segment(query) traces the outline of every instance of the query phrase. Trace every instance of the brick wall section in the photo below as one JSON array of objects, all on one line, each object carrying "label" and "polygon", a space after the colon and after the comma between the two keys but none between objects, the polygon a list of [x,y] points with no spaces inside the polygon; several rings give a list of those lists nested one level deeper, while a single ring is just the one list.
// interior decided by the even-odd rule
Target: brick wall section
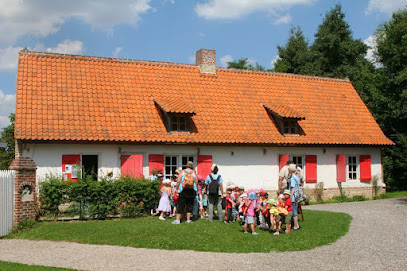
[{"label": "brick wall section", "polygon": [[[357,195],[361,195],[367,198],[373,198],[375,195],[375,191],[373,186],[371,187],[349,187],[340,189],[338,188],[323,188],[321,195],[322,200],[326,200],[330,199],[335,196],[341,196],[341,189],[344,194],[350,198]],[[305,192],[308,199],[312,201],[316,201],[319,196],[317,189],[306,189]],[[270,195],[269,198],[275,198],[276,196],[277,190],[269,190],[268,193]],[[384,188],[379,186],[377,189],[377,195],[379,195],[386,192]]]},{"label": "brick wall section", "polygon": [[[9,167],[10,170],[15,170],[14,195],[14,226],[18,225],[18,223],[24,220],[29,219],[35,219],[35,209],[37,197],[36,192],[36,165],[33,160],[25,157],[18,157],[14,160],[13,160]],[[32,199],[24,201],[22,199],[22,194],[23,190],[26,186],[30,187],[32,195]]]}]

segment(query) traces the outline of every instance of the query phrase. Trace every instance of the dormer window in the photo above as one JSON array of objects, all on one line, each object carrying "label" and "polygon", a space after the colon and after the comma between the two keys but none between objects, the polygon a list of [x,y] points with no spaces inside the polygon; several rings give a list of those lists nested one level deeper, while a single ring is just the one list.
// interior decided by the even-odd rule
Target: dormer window
[{"label": "dormer window", "polygon": [[284,134],[299,134],[299,129],[298,125],[297,120],[293,119],[283,119],[283,129]]},{"label": "dormer window", "polygon": [[174,116],[169,116],[170,125],[169,126],[171,131],[187,131],[188,129],[187,121],[187,117],[182,115],[172,115]]},{"label": "dormer window", "polygon": [[196,127],[194,125],[192,120],[192,116],[196,114],[194,109],[189,104],[185,102],[183,98],[177,99],[179,98],[170,97],[172,98],[160,98],[158,99],[154,98],[154,102],[160,111],[164,124],[169,134],[172,132],[192,132],[196,131]]},{"label": "dormer window", "polygon": [[282,135],[304,135],[304,132],[299,125],[299,121],[305,119],[305,117],[292,108],[286,105],[282,105],[285,103],[281,102],[269,102],[266,104],[262,104],[275,124]]}]

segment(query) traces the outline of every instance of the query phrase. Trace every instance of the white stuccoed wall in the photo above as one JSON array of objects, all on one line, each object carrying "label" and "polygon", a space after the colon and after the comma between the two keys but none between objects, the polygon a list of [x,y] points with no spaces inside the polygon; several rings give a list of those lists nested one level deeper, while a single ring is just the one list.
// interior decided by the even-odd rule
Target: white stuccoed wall
[{"label": "white stuccoed wall", "polygon": [[[220,173],[227,184],[242,185],[246,188],[252,188],[277,189],[279,166],[278,160],[280,154],[297,155],[317,155],[317,172],[318,182],[324,182],[324,188],[334,188],[338,187],[336,179],[336,155],[340,154],[353,155],[359,157],[359,155],[371,155],[372,163],[372,177],[376,175],[379,177],[379,185],[384,186],[383,181],[380,148],[376,147],[266,147],[201,146],[171,145],[124,145],[102,144],[25,144],[24,155],[34,160],[38,168],[37,173],[39,181],[47,174],[62,175],[62,154],[99,155],[99,176],[106,175],[109,170],[113,170],[115,178],[120,176],[120,154],[144,154],[144,175],[148,177],[148,154],[176,154],[195,155],[200,154],[213,156],[213,161],[219,165]],[[360,187],[371,186],[371,183],[365,183],[358,181],[348,181],[342,184],[342,187]],[[314,184],[306,184],[306,187],[314,188]]]}]

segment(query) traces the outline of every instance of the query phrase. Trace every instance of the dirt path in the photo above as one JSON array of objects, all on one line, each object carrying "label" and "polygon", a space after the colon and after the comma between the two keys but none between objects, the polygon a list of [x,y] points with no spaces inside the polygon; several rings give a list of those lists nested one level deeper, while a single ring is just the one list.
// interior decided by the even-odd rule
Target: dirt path
[{"label": "dirt path", "polygon": [[[85,270],[198,270],[343,270],[407,270],[407,198],[397,199],[309,206],[305,209],[345,212],[350,214],[353,218],[348,234],[333,244],[306,251],[295,252],[239,254],[184,251],[172,251],[111,246],[93,245],[87,245],[65,242],[14,240],[0,240],[0,260],[30,264],[62,267]],[[282,266],[281,260],[286,261]]]}]

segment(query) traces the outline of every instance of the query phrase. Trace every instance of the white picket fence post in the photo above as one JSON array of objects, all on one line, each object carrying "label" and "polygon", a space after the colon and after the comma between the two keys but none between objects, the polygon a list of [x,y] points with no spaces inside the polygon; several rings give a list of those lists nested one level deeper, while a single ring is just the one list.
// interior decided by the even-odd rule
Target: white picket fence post
[{"label": "white picket fence post", "polygon": [[13,199],[14,191],[14,180],[15,174],[14,170],[0,170],[0,237],[9,234],[13,226],[14,212],[14,197]]}]

